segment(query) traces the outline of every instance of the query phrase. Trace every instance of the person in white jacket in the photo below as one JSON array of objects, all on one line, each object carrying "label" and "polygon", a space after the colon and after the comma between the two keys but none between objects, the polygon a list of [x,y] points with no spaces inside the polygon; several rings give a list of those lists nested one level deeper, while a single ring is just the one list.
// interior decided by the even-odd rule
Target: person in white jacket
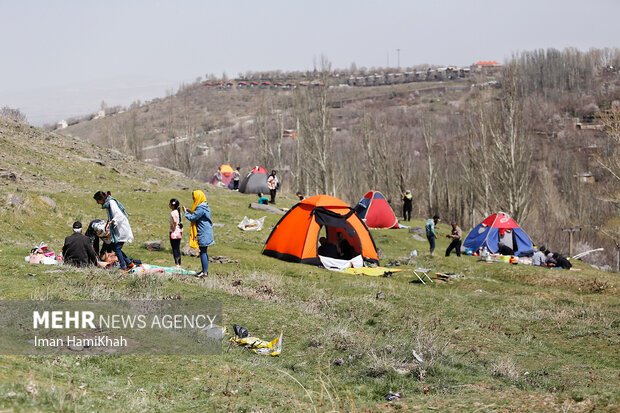
[{"label": "person in white jacket", "polygon": [[121,203],[110,195],[102,191],[97,191],[93,197],[97,203],[101,205],[102,209],[106,209],[110,226],[111,241],[115,252],[122,270],[126,271],[134,266],[133,262],[123,253],[122,248],[125,242],[131,243],[134,239],[132,231],[128,220],[126,211]]}]

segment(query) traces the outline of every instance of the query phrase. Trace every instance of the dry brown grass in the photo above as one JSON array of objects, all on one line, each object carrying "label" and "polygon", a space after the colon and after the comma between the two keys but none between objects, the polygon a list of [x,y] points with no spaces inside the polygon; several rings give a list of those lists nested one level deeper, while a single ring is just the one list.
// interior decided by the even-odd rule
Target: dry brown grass
[{"label": "dry brown grass", "polygon": [[285,301],[286,297],[282,288],[284,277],[263,272],[255,271],[245,275],[235,272],[228,274],[214,274],[197,282],[208,289],[223,291],[234,296],[239,296],[254,300],[280,302]]}]

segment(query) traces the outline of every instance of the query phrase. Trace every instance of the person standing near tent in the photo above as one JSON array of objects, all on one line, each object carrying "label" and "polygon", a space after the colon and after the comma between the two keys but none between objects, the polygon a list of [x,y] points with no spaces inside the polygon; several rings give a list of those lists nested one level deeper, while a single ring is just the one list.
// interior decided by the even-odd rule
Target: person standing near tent
[{"label": "person standing near tent", "polygon": [[122,270],[126,271],[134,266],[133,262],[122,252],[122,248],[125,242],[133,242],[134,238],[131,227],[129,223],[127,214],[122,204],[117,200],[111,196],[101,191],[97,191],[93,197],[102,209],[106,209],[110,226],[111,243],[113,244],[113,249],[116,254]]},{"label": "person standing near tent", "polygon": [[270,203],[275,204],[276,194],[277,188],[278,190],[279,183],[278,179],[276,175],[276,170],[272,170],[270,175],[268,177],[267,181],[267,185],[270,191],[271,198]]},{"label": "person standing near tent", "polygon": [[181,255],[180,246],[183,233],[183,226],[181,218],[181,210],[179,201],[174,198],[169,201],[169,208],[171,209],[170,218],[170,230],[169,234],[172,251],[174,260],[176,265],[180,267],[181,265]]},{"label": "person standing near tent", "polygon": [[190,248],[199,249],[202,269],[196,276],[196,278],[202,278],[208,276],[208,262],[207,248],[214,244],[213,224],[212,224],[210,208],[205,195],[202,190],[196,190],[192,192],[193,204],[191,210],[183,206],[185,213],[185,217],[191,222],[190,235]]},{"label": "person standing near tent", "polygon": [[233,173],[233,190],[239,191],[240,176],[241,177],[240,171],[240,167],[237,167],[235,171]]},{"label": "person standing near tent", "polygon": [[435,214],[432,218],[427,220],[425,228],[426,232],[427,239],[429,243],[430,251],[430,255],[432,256],[435,249],[435,243],[437,236],[435,232],[435,226],[440,220],[439,215]]},{"label": "person standing near tent", "polygon": [[404,221],[410,221],[411,217],[412,207],[412,201],[413,197],[411,191],[407,189],[402,197],[403,205],[403,217]]},{"label": "person standing near tent", "polygon": [[447,235],[447,237],[452,239],[452,241],[446,250],[445,255],[447,258],[453,249],[455,249],[457,257],[461,256],[462,233],[461,229],[455,221],[451,222],[452,229],[451,234]]},{"label": "person standing near tent", "polygon": [[220,169],[218,169],[215,174],[216,180],[216,185],[221,186],[222,184],[223,177],[222,173]]}]

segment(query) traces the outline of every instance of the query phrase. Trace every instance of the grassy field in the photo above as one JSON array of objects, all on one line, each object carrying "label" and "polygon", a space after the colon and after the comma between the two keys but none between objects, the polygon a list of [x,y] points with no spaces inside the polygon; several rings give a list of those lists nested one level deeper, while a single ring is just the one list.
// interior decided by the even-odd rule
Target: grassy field
[{"label": "grassy field", "polygon": [[[352,276],[304,265],[283,262],[260,255],[265,241],[280,216],[268,215],[262,232],[243,232],[235,227],[245,215],[255,218],[265,215],[247,206],[255,198],[199,184],[69,138],[45,134],[36,129],[4,123],[0,125],[0,170],[15,172],[16,179],[4,178],[0,181],[0,298],[86,300],[179,298],[183,300],[210,298],[222,301],[225,325],[242,324],[254,335],[271,340],[284,330],[284,347],[280,357],[260,357],[235,347],[216,356],[0,356],[0,409],[24,411],[356,411],[617,411],[620,406],[620,305],[617,274],[604,273],[576,262],[581,272],[551,270],[499,263],[483,264],[470,257],[440,257],[449,242],[444,238],[438,241],[438,256],[428,257],[426,242],[416,241],[407,230],[372,230],[372,235],[384,254],[382,265],[398,260],[405,271],[388,278]],[[189,206],[192,189],[205,189],[214,214],[216,245],[208,251],[239,262],[211,265],[209,278],[201,280],[175,275],[124,275],[117,271],[69,269],[27,264],[23,259],[35,243],[43,241],[58,251],[74,220],[85,222],[106,216],[91,197],[98,190],[110,190],[127,208],[137,241],[125,248],[128,255],[159,266],[174,264],[167,242],[168,200],[174,196]],[[412,282],[416,266],[461,274],[457,280],[424,285]],[[158,253],[145,250],[144,241],[164,239],[167,249]],[[199,259],[184,257],[184,268],[199,270]],[[400,391],[403,398],[388,403],[383,396]],[[279,198],[278,206],[291,207],[293,199]],[[414,263],[406,260],[413,249],[421,253]],[[8,201],[13,194],[23,201],[13,206]],[[43,202],[41,195],[55,200],[55,207]],[[412,225],[423,226],[423,219],[416,219]],[[99,166],[92,158],[106,161]],[[180,183],[191,189],[178,189]]]}]

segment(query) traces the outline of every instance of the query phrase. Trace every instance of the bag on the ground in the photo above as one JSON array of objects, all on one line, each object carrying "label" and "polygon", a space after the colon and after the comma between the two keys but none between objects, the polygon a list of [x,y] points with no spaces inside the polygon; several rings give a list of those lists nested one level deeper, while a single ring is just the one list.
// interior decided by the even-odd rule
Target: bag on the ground
[{"label": "bag on the ground", "polygon": [[236,336],[240,338],[244,338],[249,336],[249,334],[248,330],[244,327],[234,324],[233,325],[233,329]]},{"label": "bag on the ground", "polygon": [[262,229],[264,224],[265,217],[255,220],[256,219],[251,219],[246,216],[244,216],[243,220],[238,224],[238,228],[245,231],[258,231]]}]

